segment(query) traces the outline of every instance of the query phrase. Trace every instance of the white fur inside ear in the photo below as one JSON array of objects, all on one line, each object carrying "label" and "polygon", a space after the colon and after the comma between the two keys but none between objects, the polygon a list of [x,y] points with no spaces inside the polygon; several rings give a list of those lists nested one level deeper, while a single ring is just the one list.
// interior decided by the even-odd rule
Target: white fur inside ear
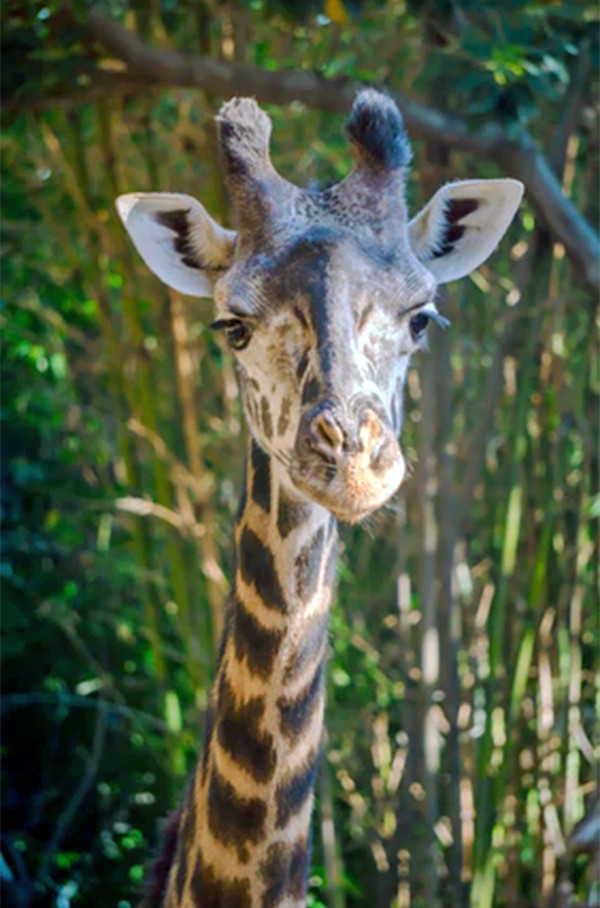
[{"label": "white fur inside ear", "polygon": [[409,224],[409,237],[414,252],[440,284],[463,277],[481,265],[493,251],[508,228],[517,210],[522,198],[524,187],[520,181],[509,179],[465,181],[449,184],[441,188]]},{"label": "white fur inside ear", "polygon": [[193,197],[183,194],[151,193],[130,193],[116,199],[116,208],[137,250],[148,267],[167,285],[183,293],[194,296],[212,296],[215,281],[231,264],[236,237],[236,233],[223,228],[210,217],[202,205]]}]

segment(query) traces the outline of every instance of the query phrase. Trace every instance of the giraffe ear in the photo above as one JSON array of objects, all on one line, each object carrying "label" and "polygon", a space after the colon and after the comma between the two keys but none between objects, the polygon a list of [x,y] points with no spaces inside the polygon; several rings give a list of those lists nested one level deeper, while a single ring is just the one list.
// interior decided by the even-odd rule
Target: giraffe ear
[{"label": "giraffe ear", "polygon": [[214,283],[231,265],[237,233],[222,227],[211,218],[201,204],[191,196],[180,194],[152,193],[131,193],[119,197],[116,201],[117,211],[137,250],[148,267],[167,285],[183,293],[197,297],[212,296]]},{"label": "giraffe ear", "polygon": [[445,283],[465,276],[482,264],[491,254],[509,226],[522,198],[524,187],[521,182],[513,179],[498,179],[494,180],[466,181],[449,184],[441,188],[409,224],[409,236],[411,245],[417,257],[440,283]]}]

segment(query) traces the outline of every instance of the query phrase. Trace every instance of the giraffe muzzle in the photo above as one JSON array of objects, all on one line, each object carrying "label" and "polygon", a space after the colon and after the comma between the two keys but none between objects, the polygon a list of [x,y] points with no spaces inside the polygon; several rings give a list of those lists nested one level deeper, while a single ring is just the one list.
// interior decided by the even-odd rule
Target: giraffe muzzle
[{"label": "giraffe muzzle", "polygon": [[355,522],[380,507],[397,490],[404,476],[405,462],[398,443],[390,426],[370,407],[364,408],[358,416],[353,418],[345,417],[341,409],[327,403],[317,407],[303,417],[296,442],[296,457],[292,472],[293,481],[306,495],[331,510],[334,515],[347,522]]}]

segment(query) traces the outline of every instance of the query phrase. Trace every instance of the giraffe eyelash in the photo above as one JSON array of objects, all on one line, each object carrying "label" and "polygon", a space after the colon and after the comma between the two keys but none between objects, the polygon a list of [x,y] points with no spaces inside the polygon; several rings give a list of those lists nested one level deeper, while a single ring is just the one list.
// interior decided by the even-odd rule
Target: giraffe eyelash
[{"label": "giraffe eyelash", "polygon": [[233,327],[241,321],[243,320],[238,317],[232,317],[230,318],[226,318],[218,319],[207,326],[207,329],[211,331],[218,331]]},{"label": "giraffe eyelash", "polygon": [[433,310],[424,309],[422,313],[426,315],[440,327],[444,330],[451,326],[451,321],[445,317],[440,314],[437,309]]}]

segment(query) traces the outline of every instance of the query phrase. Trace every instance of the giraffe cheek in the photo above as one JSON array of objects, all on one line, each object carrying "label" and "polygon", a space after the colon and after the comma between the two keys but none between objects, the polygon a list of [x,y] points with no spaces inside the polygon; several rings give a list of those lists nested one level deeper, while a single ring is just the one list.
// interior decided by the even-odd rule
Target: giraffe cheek
[{"label": "giraffe cheek", "polygon": [[342,471],[336,484],[341,490],[338,494],[339,507],[345,511],[342,519],[351,523],[357,522],[383,505],[400,487],[406,472],[405,460],[395,439],[391,436],[378,452],[376,460],[369,459],[368,465],[360,462],[359,458],[351,459]]}]

